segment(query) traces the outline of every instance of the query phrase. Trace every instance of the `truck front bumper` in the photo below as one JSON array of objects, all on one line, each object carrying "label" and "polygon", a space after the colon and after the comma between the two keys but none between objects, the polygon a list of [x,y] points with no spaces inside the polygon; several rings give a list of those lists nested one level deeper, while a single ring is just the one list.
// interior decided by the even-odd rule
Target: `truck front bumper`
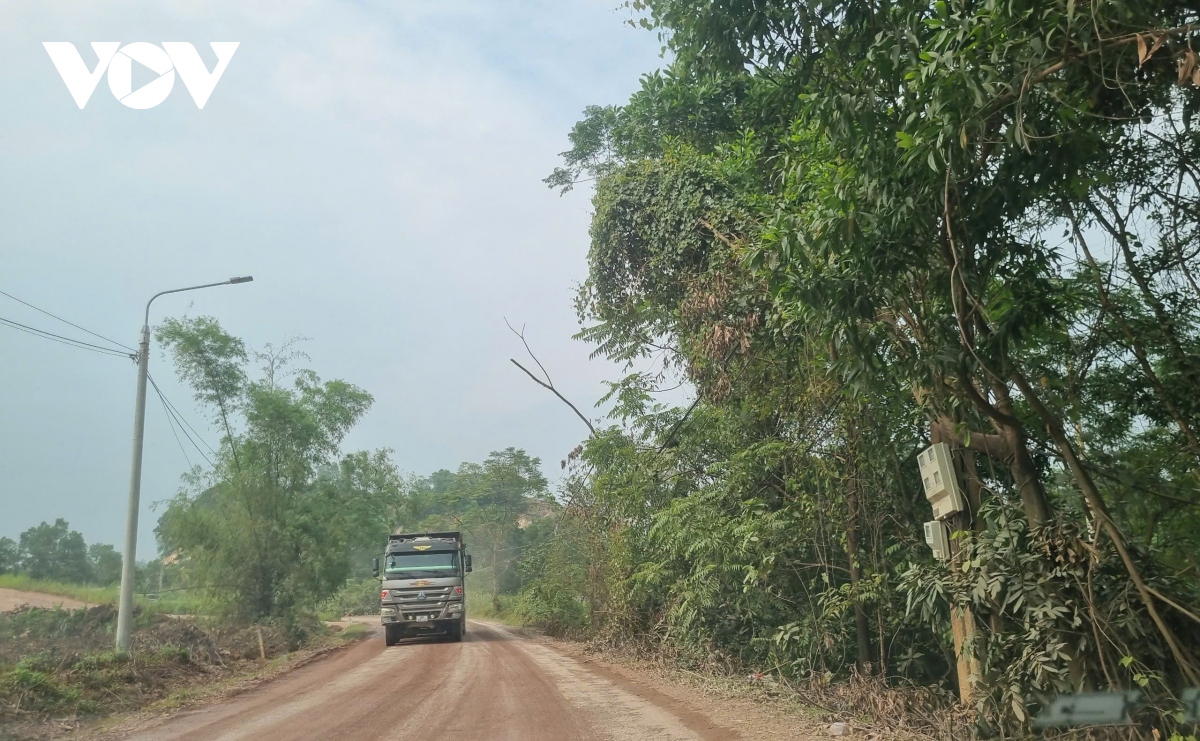
[{"label": "truck front bumper", "polygon": [[464,619],[463,603],[449,603],[443,607],[439,606],[422,607],[414,606],[404,606],[384,604],[381,609],[381,623],[385,625],[398,624],[414,628],[430,628],[443,629],[445,622]]}]

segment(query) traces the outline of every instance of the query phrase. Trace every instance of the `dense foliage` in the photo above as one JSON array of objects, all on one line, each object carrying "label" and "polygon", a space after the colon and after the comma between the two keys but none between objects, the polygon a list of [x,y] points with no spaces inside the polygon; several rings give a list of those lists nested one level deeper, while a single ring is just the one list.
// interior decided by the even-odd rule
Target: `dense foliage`
[{"label": "dense foliage", "polygon": [[112,545],[100,543],[86,544],[82,534],[71,529],[66,520],[59,518],[52,524],[44,522],[21,533],[17,542],[9,538],[0,538],[0,574],[17,574],[33,579],[106,586],[120,582],[121,556]]},{"label": "dense foliage", "polygon": [[475,561],[475,572],[469,582],[475,600],[482,599],[481,591],[490,596],[492,612],[501,612],[501,595],[515,593],[522,585],[522,575],[518,567],[528,544],[537,540],[532,524],[554,512],[558,508],[547,487],[547,482],[540,470],[540,460],[529,456],[523,450],[509,448],[492,452],[483,463],[462,463],[455,472],[442,470],[413,482],[403,498],[395,530],[409,532],[454,530],[462,532]]},{"label": "dense foliage", "polygon": [[[1162,712],[1152,722],[1167,731],[1180,688],[1200,685],[1200,495],[1200,406],[1200,287],[1194,278],[1200,185],[1196,8],[1175,2],[1106,2],[634,0],[641,25],[658,30],[673,60],[621,107],[590,108],[570,136],[573,147],[548,182],[557,188],[596,178],[589,277],[577,300],[585,338],[630,371],[612,390],[615,425],[590,437],[574,456],[568,508],[581,554],[563,560],[582,574],[571,586],[597,629],[626,640],[646,635],[691,659],[773,667],[796,676],[875,672],[890,681],[952,687],[971,700],[979,733],[1016,732],[1055,693],[1139,686]],[[914,456],[932,441],[952,444],[970,511],[954,518],[953,561],[936,563],[922,540],[922,522],[929,519]],[[653,393],[683,381],[695,388],[696,402],[684,410],[655,404]],[[952,631],[973,635],[955,651]]]},{"label": "dense foliage", "polygon": [[339,443],[373,401],[368,393],[344,381],[321,381],[314,372],[292,367],[303,356],[289,343],[252,354],[261,370],[253,379],[248,371],[252,353],[211,319],[202,317],[165,322],[157,331],[157,339],[172,353],[179,377],[192,386],[197,402],[205,405],[224,434],[211,469],[195,469],[160,518],[157,532],[163,551],[182,564],[186,587],[207,591],[222,610],[242,619],[291,616],[336,592],[351,574],[351,553],[375,548],[386,539],[388,513],[399,493],[400,479],[386,451],[343,454]]}]

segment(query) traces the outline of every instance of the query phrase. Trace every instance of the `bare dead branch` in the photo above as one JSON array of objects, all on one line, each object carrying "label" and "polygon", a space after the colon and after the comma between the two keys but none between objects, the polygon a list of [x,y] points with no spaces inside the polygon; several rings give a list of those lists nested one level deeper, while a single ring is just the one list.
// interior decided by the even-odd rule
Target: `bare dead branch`
[{"label": "bare dead branch", "polygon": [[570,401],[557,390],[544,366],[540,362],[532,351],[524,335],[524,327],[518,332],[505,318],[504,320],[509,329],[520,338],[527,352],[540,369],[545,378],[544,381],[514,359],[510,358],[510,362],[523,371],[536,383],[551,392],[572,409],[588,428],[593,437],[596,433],[594,426],[590,420]]},{"label": "bare dead branch", "polygon": [[524,335],[525,324],[519,332],[508,322],[507,318],[504,318],[506,325],[512,332],[520,338],[527,352],[540,369],[545,377],[547,384],[552,387],[553,383],[548,373],[544,367],[536,357],[532,351]]}]

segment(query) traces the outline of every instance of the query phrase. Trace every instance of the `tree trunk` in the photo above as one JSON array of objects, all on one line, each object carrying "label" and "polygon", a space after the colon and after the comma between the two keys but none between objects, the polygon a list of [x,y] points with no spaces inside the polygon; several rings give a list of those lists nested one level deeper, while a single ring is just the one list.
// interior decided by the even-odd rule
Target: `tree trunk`
[{"label": "tree trunk", "polygon": [[[1031,527],[1039,526],[1050,520],[1050,506],[1040,476],[1029,452],[1025,433],[1019,422],[1001,425],[1001,433],[1009,449],[1011,456],[1007,462],[1018,490],[1027,519]],[[996,408],[1002,414],[1011,419],[1016,420],[1008,389],[1005,384],[997,382],[992,389],[996,399]]]},{"label": "tree trunk", "polygon": [[872,654],[869,620],[858,595],[862,574],[860,559],[860,492],[856,469],[851,456],[851,464],[847,481],[846,498],[848,509],[848,515],[846,535],[846,545],[849,562],[849,576],[853,589],[857,655],[856,662],[859,673],[867,674],[871,672]]},{"label": "tree trunk", "polygon": [[1097,524],[1110,538],[1148,613],[1166,643],[1181,671],[1191,684],[1200,684],[1200,672],[1172,629],[1164,621],[1157,608],[1155,600],[1127,549],[1125,539],[1110,515],[1101,495],[1092,478],[1068,439],[1060,419],[1043,404],[1029,382],[1018,372],[1014,372],[1013,379],[1038,415],[1042,418],[1051,437],[1081,490]]}]

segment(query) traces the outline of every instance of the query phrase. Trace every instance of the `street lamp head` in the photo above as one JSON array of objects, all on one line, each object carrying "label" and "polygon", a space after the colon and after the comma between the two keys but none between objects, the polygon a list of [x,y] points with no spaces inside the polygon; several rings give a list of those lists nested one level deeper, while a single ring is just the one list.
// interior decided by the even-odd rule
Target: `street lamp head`
[{"label": "street lamp head", "polygon": [[234,277],[229,280],[229,284],[236,284],[252,282],[254,278],[251,276],[246,276],[242,277]]}]

